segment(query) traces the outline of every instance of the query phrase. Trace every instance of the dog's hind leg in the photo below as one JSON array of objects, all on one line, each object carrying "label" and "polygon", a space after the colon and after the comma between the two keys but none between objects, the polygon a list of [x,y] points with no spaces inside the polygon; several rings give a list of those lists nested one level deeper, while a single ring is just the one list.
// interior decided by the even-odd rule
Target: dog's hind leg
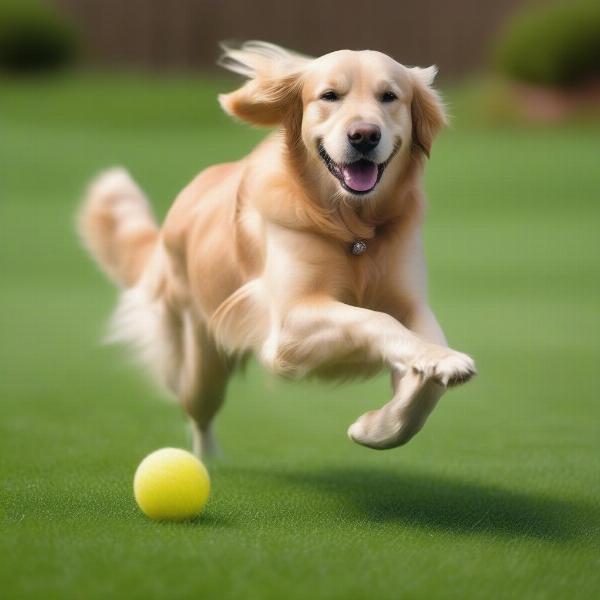
[{"label": "dog's hind leg", "polygon": [[212,426],[214,418],[219,410],[225,398],[227,384],[231,371],[231,363],[217,348],[214,341],[203,325],[193,325],[188,319],[185,329],[185,361],[182,371],[178,395],[182,405],[189,416],[192,424],[193,444],[193,451],[199,457],[216,454],[218,450]]}]

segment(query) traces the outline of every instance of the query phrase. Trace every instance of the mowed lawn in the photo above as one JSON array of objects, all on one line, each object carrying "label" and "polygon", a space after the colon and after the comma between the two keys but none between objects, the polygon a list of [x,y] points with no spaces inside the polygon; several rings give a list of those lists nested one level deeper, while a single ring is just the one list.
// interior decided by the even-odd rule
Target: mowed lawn
[{"label": "mowed lawn", "polygon": [[242,156],[264,134],[229,121],[219,111],[215,93],[231,88],[231,82],[76,76],[47,82],[0,82],[0,575],[2,598],[246,598],[250,599],[363,598],[593,598],[600,587],[600,399],[598,395],[600,314],[600,127],[589,123],[555,128],[475,125],[469,101],[460,91],[448,95],[456,120],[435,146],[427,177],[430,207],[426,231],[432,303],[453,346],[476,357],[480,376],[466,387],[449,392],[420,434],[405,448],[380,453],[354,445],[346,437],[346,428],[358,415],[389,400],[387,378],[337,387],[316,382],[286,384],[253,367],[235,380],[217,426],[224,457],[209,464],[214,490],[204,516],[191,524],[150,523],[137,509],[131,492],[136,464],[149,452],[163,446],[190,447],[186,423],[178,407],[162,397],[130,363],[124,351],[98,343],[117,294],[79,248],[72,226],[78,198],[88,177],[107,165],[126,164],[150,195],[161,218],[178,190],[205,165]]}]

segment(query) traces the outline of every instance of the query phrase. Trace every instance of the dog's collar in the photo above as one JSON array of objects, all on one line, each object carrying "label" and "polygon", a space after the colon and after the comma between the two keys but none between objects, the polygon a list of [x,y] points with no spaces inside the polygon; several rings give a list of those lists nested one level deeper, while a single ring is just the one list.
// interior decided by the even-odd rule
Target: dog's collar
[{"label": "dog's collar", "polygon": [[367,244],[365,240],[361,239],[358,239],[351,243],[349,250],[353,256],[359,256],[365,253],[367,249]]}]

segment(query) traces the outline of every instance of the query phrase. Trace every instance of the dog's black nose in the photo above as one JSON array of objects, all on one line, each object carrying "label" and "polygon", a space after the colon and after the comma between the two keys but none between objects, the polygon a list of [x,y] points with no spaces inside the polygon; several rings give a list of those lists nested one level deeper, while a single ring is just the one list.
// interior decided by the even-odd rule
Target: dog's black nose
[{"label": "dog's black nose", "polygon": [[356,122],[349,127],[348,134],[348,139],[350,143],[355,149],[363,154],[366,154],[377,146],[381,138],[381,129],[376,125],[364,122]]}]

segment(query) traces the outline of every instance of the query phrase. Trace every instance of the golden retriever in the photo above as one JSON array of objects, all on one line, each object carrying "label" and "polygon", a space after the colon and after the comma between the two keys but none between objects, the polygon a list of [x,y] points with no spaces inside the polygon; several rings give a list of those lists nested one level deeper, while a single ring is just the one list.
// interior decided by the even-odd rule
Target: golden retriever
[{"label": "golden retriever", "polygon": [[211,424],[223,401],[229,376],[250,352],[273,372],[292,378],[314,375],[337,378],[370,375],[385,367],[391,371],[393,398],[379,410],[364,413],[347,431],[351,440],[379,450],[404,444],[419,431],[447,386],[467,381],[476,371],[471,357],[449,348],[427,301],[425,265],[421,232],[424,204],[422,173],[435,136],[446,123],[444,108],[431,85],[437,69],[408,68],[380,52],[342,50],[314,59],[262,42],[248,42],[238,49],[226,48],[220,64],[248,79],[242,87],[218,98],[226,113],[254,125],[278,127],[248,156],[239,161],[210,167],[198,175],[179,195],[160,229],[143,194],[124,169],[112,169],[93,182],[79,218],[81,235],[92,255],[123,291],[112,325],[112,338],[132,344],[186,410],[194,426],[194,450],[200,455],[214,446]]}]

